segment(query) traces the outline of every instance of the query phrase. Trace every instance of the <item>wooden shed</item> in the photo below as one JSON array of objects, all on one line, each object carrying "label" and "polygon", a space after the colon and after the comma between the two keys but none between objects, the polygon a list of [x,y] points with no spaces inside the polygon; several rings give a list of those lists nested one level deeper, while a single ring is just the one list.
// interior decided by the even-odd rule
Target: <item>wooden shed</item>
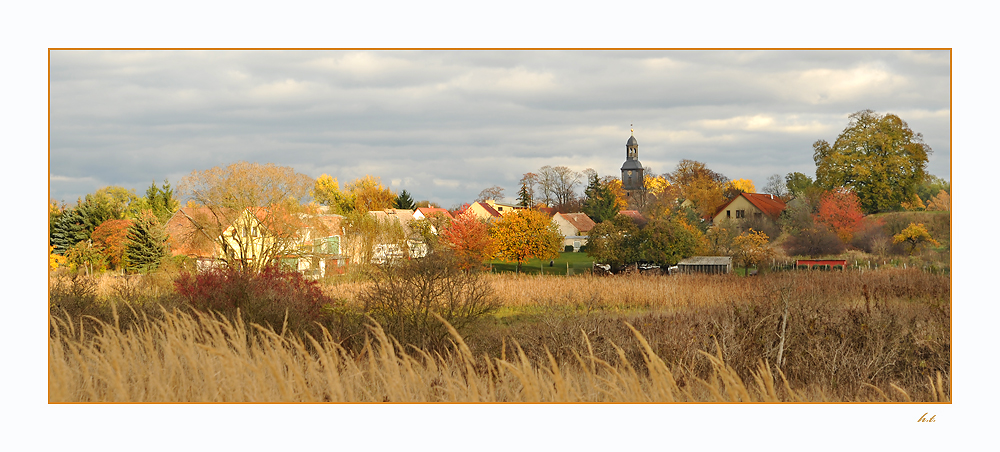
[{"label": "wooden shed", "polygon": [[722,274],[727,274],[732,272],[732,258],[729,256],[694,256],[678,262],[677,266],[680,273],[699,273]]}]

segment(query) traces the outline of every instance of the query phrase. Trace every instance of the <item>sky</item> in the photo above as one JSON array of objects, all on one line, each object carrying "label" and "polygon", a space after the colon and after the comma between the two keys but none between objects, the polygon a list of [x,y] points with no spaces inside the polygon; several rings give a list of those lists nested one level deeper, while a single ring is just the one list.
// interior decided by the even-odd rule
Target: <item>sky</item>
[{"label": "sky", "polygon": [[751,179],[761,192],[769,175],[800,172],[813,176],[812,144],[821,138],[832,143],[848,123],[849,114],[866,109],[899,115],[932,149],[927,172],[950,180],[951,56],[948,50],[907,51],[805,50],[343,50],[53,50],[50,54],[50,198],[68,203],[105,186],[123,186],[143,195],[152,182],[167,179],[175,189],[193,171],[245,161],[289,166],[313,178],[328,173],[342,185],[366,175],[377,176],[396,193],[405,188],[415,200],[427,200],[446,208],[473,201],[482,189],[498,185],[510,201],[517,197],[521,175],[546,165],[595,170],[602,176],[619,175],[631,127],[639,144],[639,160],[656,175],[672,171],[681,159],[697,160],[731,179]]}]

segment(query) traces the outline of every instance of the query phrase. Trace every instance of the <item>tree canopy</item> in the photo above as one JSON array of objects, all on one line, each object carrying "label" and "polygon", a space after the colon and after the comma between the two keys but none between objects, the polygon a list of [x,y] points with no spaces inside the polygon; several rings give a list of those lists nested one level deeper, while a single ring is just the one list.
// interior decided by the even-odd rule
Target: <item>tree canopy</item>
[{"label": "tree canopy", "polygon": [[551,259],[558,257],[561,250],[563,237],[557,227],[545,213],[535,210],[524,209],[515,211],[502,217],[494,222],[490,230],[490,235],[496,247],[496,257],[502,260],[517,262],[518,271],[523,262],[530,258]]},{"label": "tree canopy", "polygon": [[848,187],[857,194],[863,210],[868,214],[898,209],[902,203],[912,201],[918,187],[925,180],[925,170],[931,149],[923,140],[922,135],[911,130],[905,121],[891,113],[881,115],[869,110],[863,110],[850,115],[850,123],[831,145],[823,139],[814,143],[814,160],[816,164],[816,184],[828,190],[840,187]]},{"label": "tree canopy", "polygon": [[302,230],[309,227],[317,231],[324,229],[323,225],[308,214],[308,206],[302,203],[314,186],[314,181],[306,175],[298,173],[291,167],[282,167],[271,164],[262,165],[257,163],[238,162],[225,167],[216,167],[202,171],[194,171],[182,181],[181,191],[209,211],[193,213],[193,223],[199,229],[196,233],[211,237],[224,252],[223,260],[231,267],[244,271],[258,272],[280,256],[294,252]]}]

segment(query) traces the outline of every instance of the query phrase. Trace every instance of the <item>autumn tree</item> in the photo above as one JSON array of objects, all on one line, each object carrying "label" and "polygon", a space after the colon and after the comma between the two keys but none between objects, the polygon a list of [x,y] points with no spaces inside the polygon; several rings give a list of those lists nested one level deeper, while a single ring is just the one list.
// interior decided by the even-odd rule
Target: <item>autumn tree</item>
[{"label": "autumn tree", "polygon": [[932,238],[930,234],[922,223],[910,223],[908,227],[898,234],[893,236],[893,244],[904,243],[909,245],[909,255],[913,255],[917,248],[925,244],[930,244],[936,246],[941,246],[936,240]]},{"label": "autumn tree", "polygon": [[740,193],[756,193],[756,189],[754,184],[752,180],[746,179],[737,179],[729,181],[729,187],[736,191]]},{"label": "autumn tree", "polygon": [[495,185],[493,186],[482,190],[477,197],[474,202],[484,202],[488,200],[501,201],[504,197],[504,188]]},{"label": "autumn tree", "polygon": [[93,244],[91,240],[85,240],[77,243],[65,251],[66,262],[69,267],[74,270],[82,270],[88,275],[101,271],[106,270],[107,261],[100,247]]},{"label": "autumn tree", "polygon": [[240,271],[257,273],[280,257],[301,252],[298,247],[302,231],[309,228],[322,234],[326,226],[316,218],[304,202],[315,182],[307,176],[296,172],[293,168],[259,163],[238,162],[224,167],[216,167],[202,171],[194,171],[182,181],[180,191],[206,208],[193,213],[191,219],[196,233],[211,238],[223,253],[219,258],[230,267]]},{"label": "autumn tree", "polygon": [[773,255],[773,250],[768,246],[769,238],[764,232],[751,230],[734,238],[732,244],[734,252],[732,256],[736,264],[741,264],[746,269],[757,266],[764,262]]},{"label": "autumn tree", "polygon": [[712,215],[726,200],[725,196],[726,190],[729,186],[729,179],[725,176],[708,169],[704,163],[685,159],[680,161],[674,171],[666,175],[670,183],[678,187],[680,196],[692,202],[699,215],[704,218]]},{"label": "autumn tree", "polygon": [[925,178],[925,170],[931,149],[923,140],[922,135],[911,130],[905,121],[893,114],[880,115],[870,110],[863,110],[850,115],[849,124],[831,145],[822,139],[814,143],[814,160],[816,164],[816,184],[825,189],[848,187],[858,195],[863,211],[873,213],[896,209],[904,202],[911,201],[918,186]]},{"label": "autumn tree", "polygon": [[597,223],[601,223],[610,219],[617,215],[620,210],[618,204],[618,199],[607,184],[601,182],[595,173],[590,180],[585,192],[585,196],[583,204],[582,211]]},{"label": "autumn tree", "polygon": [[354,210],[362,212],[391,209],[397,196],[388,188],[381,183],[380,178],[367,175],[363,178],[357,179],[348,184],[346,188],[349,197],[354,200]]},{"label": "autumn tree", "polygon": [[613,272],[618,272],[626,265],[640,261],[640,247],[642,240],[639,228],[632,218],[620,214],[594,226],[588,234],[587,255],[593,258],[600,263],[611,265]]},{"label": "autumn tree", "polygon": [[927,210],[932,211],[951,211],[951,198],[949,192],[944,190],[940,190],[937,195],[930,199],[927,205]]},{"label": "autumn tree", "polygon": [[472,213],[467,211],[460,215],[447,227],[440,231],[440,241],[453,252],[461,269],[468,271],[481,269],[484,262],[492,257],[496,251],[487,223],[481,220]]},{"label": "autumn tree", "polygon": [[152,211],[148,211],[132,222],[127,230],[127,236],[123,256],[124,267],[130,272],[139,272],[146,273],[157,269],[162,260],[167,254],[166,242],[167,238],[166,232]]},{"label": "autumn tree", "polygon": [[502,260],[517,262],[517,272],[525,261],[530,258],[551,259],[558,257],[562,247],[563,237],[557,227],[545,213],[535,210],[525,210],[515,211],[496,220],[490,229],[490,235],[496,247],[496,257]]},{"label": "autumn tree", "polygon": [[413,210],[417,207],[410,194],[407,190],[403,189],[399,194],[394,201],[393,208],[400,209]]},{"label": "autumn tree", "polygon": [[950,183],[944,179],[930,174],[926,174],[925,178],[917,188],[916,193],[921,199],[928,202],[937,196],[940,192],[944,191],[950,193],[951,189]]},{"label": "autumn tree", "polygon": [[330,207],[333,213],[342,215],[354,210],[354,199],[345,192],[341,191],[338,180],[326,174],[322,174],[315,182],[310,194],[317,203]]},{"label": "autumn tree", "polygon": [[684,221],[683,217],[675,215],[668,218],[655,218],[642,228],[640,236],[640,250],[641,260],[658,264],[662,266],[670,266],[675,265],[681,260],[704,252],[707,248],[707,240],[700,230]]},{"label": "autumn tree", "polygon": [[111,269],[121,269],[125,267],[124,262],[125,249],[128,242],[128,232],[134,220],[124,219],[121,220],[107,220],[96,228],[92,234],[92,240],[94,244],[98,246]]},{"label": "autumn tree", "polygon": [[829,226],[845,244],[851,242],[854,234],[863,224],[863,215],[858,197],[851,191],[844,189],[837,189],[826,192],[821,196],[818,208],[818,212],[814,217],[815,221]]}]

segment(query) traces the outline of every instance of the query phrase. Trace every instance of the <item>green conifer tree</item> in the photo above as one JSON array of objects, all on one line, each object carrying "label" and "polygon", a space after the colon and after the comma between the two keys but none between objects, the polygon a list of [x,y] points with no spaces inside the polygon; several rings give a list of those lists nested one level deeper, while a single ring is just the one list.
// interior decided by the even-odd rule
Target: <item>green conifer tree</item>
[{"label": "green conifer tree", "polygon": [[155,216],[151,211],[147,211],[132,223],[128,232],[128,240],[124,252],[125,268],[130,272],[149,272],[155,270],[163,258],[167,255],[166,242],[166,232]]}]

